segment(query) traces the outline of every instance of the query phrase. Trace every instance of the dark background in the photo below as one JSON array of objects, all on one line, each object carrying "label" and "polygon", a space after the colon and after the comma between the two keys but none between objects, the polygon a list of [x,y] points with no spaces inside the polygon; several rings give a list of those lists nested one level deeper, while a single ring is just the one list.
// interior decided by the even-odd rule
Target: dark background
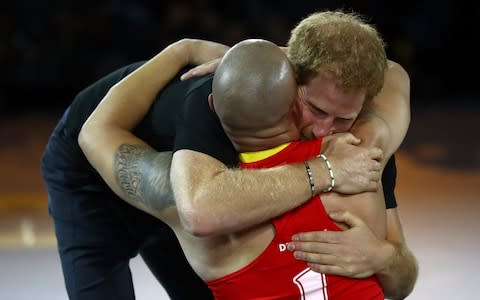
[{"label": "dark background", "polygon": [[388,46],[387,51],[390,58],[402,64],[410,74],[412,83],[412,108],[420,109],[447,103],[474,105],[478,102],[477,80],[478,68],[477,45],[480,12],[474,1],[431,0],[427,1],[271,1],[215,1],[211,0],[173,1],[134,0],[102,1],[48,1],[17,0],[3,3],[0,12],[0,115],[28,112],[60,111],[69,104],[77,92],[100,77],[125,64],[151,57],[171,42],[184,37],[193,37],[213,40],[231,45],[245,38],[265,38],[281,45],[285,44],[294,25],[310,13],[327,8],[353,10],[366,16],[381,32]]},{"label": "dark background", "polygon": [[[231,44],[246,38],[263,37],[284,45],[291,29],[301,19],[312,12],[326,8],[351,8],[368,16],[381,32],[388,45],[389,57],[400,62],[410,73],[412,90],[412,121],[406,138],[397,155],[398,178],[396,192],[406,237],[420,264],[419,280],[409,300],[428,300],[477,299],[480,263],[479,259],[480,203],[480,106],[478,49],[480,13],[475,0],[383,1],[304,1],[206,0],[190,1],[132,0],[102,1],[4,0],[0,7],[0,299],[53,300],[67,299],[55,246],[54,230],[47,212],[47,197],[40,174],[40,159],[49,136],[64,109],[78,92],[88,84],[122,65],[152,57],[166,45],[183,37],[200,37]],[[132,265],[138,299],[164,299],[148,270],[138,262]]]}]

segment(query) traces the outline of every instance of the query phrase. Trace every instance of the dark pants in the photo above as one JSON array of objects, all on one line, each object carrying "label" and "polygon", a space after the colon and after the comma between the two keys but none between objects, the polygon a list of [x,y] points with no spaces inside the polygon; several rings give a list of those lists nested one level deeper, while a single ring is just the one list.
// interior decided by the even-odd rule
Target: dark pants
[{"label": "dark pants", "polygon": [[177,240],[172,231],[162,222],[132,207],[116,196],[99,178],[97,173],[93,171],[78,147],[76,141],[76,135],[71,135],[63,126],[68,113],[68,109],[51,136],[42,159],[42,174],[45,180],[49,198],[49,212],[53,219],[67,292],[71,300],[84,299],[92,300],[99,299],[135,299],[129,263],[130,259],[139,254],[172,299],[212,299],[211,293],[203,282],[193,271],[186,260]]}]

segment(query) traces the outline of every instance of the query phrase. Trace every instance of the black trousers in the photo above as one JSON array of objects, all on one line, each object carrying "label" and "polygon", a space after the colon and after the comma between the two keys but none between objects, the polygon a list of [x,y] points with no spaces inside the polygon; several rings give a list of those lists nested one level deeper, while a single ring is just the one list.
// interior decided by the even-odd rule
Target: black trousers
[{"label": "black trousers", "polygon": [[53,217],[58,247],[67,292],[71,300],[86,299],[91,300],[100,299],[131,300],[135,298],[129,263],[130,259],[140,254],[154,275],[166,290],[171,299],[213,299],[211,293],[204,283],[193,271],[186,260],[175,236],[168,226],[159,220],[129,205],[119,198],[99,179],[98,175],[91,169],[76,143],[76,137],[66,131],[64,123],[68,115],[68,109],[55,129],[50,138],[42,158],[41,170],[47,189],[49,201],[49,214]]}]

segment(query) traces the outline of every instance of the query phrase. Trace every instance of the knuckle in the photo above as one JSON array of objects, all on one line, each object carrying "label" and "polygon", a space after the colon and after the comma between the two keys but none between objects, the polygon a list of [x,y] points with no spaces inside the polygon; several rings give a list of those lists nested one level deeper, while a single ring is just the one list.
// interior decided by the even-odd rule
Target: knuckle
[{"label": "knuckle", "polygon": [[346,267],[345,270],[347,274],[347,277],[351,277],[355,275],[355,271],[356,271],[354,267],[350,265]]},{"label": "knuckle", "polygon": [[321,266],[317,264],[312,263],[310,264],[309,265],[310,269],[314,271],[319,273],[323,273],[322,267]]}]

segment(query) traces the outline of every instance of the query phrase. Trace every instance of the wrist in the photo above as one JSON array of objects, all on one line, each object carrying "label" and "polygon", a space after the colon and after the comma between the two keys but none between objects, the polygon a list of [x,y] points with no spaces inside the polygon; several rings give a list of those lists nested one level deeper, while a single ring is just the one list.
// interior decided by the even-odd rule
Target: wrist
[{"label": "wrist", "polygon": [[330,179],[328,175],[328,170],[327,166],[322,158],[319,157],[308,161],[312,173],[314,188],[314,194],[317,195],[328,189],[330,185]]},{"label": "wrist", "polygon": [[172,45],[174,49],[175,54],[177,61],[181,62],[182,67],[192,63],[192,61],[194,58],[194,53],[191,52],[193,52],[195,40],[193,39],[192,39],[185,38],[180,40],[173,44]]},{"label": "wrist", "polygon": [[321,191],[324,192],[328,192],[332,191],[335,187],[335,177],[332,168],[332,166],[328,158],[325,154],[322,153],[316,157],[320,157],[325,163],[326,168],[327,166],[328,176],[330,179],[329,187]]}]

